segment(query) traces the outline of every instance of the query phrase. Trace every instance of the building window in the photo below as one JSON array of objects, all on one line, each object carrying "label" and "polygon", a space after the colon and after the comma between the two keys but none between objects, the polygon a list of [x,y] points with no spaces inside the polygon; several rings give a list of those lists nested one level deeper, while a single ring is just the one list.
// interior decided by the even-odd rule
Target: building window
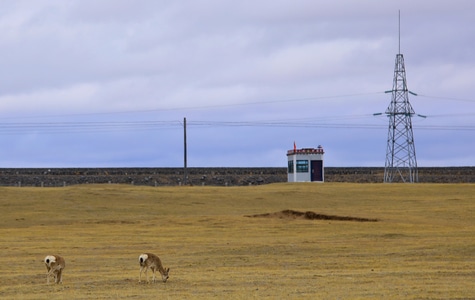
[{"label": "building window", "polygon": [[294,167],[293,160],[289,160],[291,161],[288,161],[288,173],[293,173]]},{"label": "building window", "polygon": [[297,160],[296,163],[296,171],[299,173],[308,173],[309,168],[308,164],[309,166],[308,160]]}]

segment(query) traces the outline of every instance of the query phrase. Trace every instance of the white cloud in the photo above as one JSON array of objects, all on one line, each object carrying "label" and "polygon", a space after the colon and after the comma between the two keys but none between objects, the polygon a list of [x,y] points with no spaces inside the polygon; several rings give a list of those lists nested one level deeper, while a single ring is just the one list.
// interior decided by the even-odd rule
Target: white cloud
[{"label": "white cloud", "polygon": [[[384,155],[386,130],[360,129],[361,124],[387,125],[387,120],[370,117],[372,113],[385,111],[391,96],[382,92],[391,88],[395,55],[398,50],[397,10],[401,10],[401,50],[405,57],[409,89],[426,97],[410,97],[417,112],[425,115],[451,114],[446,117],[414,120],[416,125],[457,124],[470,126],[473,118],[460,116],[475,111],[471,88],[475,72],[473,20],[475,16],[475,2],[466,0],[434,1],[429,5],[423,1],[384,2],[373,0],[355,2],[350,0],[327,1],[298,0],[221,1],[216,0],[164,1],[139,0],[29,1],[3,1],[0,16],[0,118],[12,122],[28,116],[65,116],[61,120],[88,122],[151,120],[179,122],[186,116],[190,121],[250,121],[280,120],[289,124],[289,128],[255,126],[248,129],[216,126],[207,131],[200,127],[190,128],[190,139],[197,135],[190,157],[196,158],[195,166],[207,162],[211,165],[225,164],[242,166],[264,164],[273,165],[281,148],[284,160],[288,142],[297,139],[307,146],[322,144],[329,149],[327,165],[374,165]],[[100,165],[101,158],[110,165],[138,164],[181,165],[180,138],[160,128],[155,133],[159,143],[144,142],[141,153],[128,146],[124,151],[115,150],[120,143],[137,144],[138,137],[151,138],[142,132],[104,133],[100,140],[84,134],[76,136],[77,140],[66,139],[64,135],[35,132],[35,142],[29,142],[25,134],[7,134],[9,142],[24,151],[1,150],[0,156],[9,157],[3,163],[34,165],[52,164],[46,154],[52,145],[70,155],[58,155],[58,165]],[[473,143],[466,133],[453,132],[446,137],[456,150],[455,158],[448,160],[442,154],[426,158],[419,156],[422,162],[437,164],[467,164]],[[416,139],[423,136],[415,146],[427,157],[431,146],[434,130],[416,132]],[[324,122],[326,127],[292,127],[290,123],[300,120]],[[174,146],[174,156],[159,158],[149,153],[160,152],[165,144]],[[81,142],[96,150],[94,155],[74,156]],[[219,158],[208,158],[209,148],[220,149]],[[35,155],[28,151],[28,143],[35,143]],[[236,145],[255,145],[252,152]],[[105,112],[129,112],[121,114],[102,114]],[[466,99],[454,102],[446,98]],[[49,141],[42,145],[41,138]]]},{"label": "white cloud", "polygon": [[36,90],[32,92],[11,95],[7,95],[0,97],[0,110],[3,112],[9,112],[21,116],[22,111],[28,115],[34,114],[39,115],[47,113],[52,114],[58,114],[62,112],[84,111],[89,109],[91,105],[95,105],[94,96],[96,94],[98,87],[93,84],[80,84],[60,89],[52,89]]}]

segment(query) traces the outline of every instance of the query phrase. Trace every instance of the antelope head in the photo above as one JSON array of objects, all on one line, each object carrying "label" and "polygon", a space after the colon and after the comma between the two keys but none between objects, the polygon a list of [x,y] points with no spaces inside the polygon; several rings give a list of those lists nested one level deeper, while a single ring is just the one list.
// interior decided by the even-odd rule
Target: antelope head
[{"label": "antelope head", "polygon": [[170,268],[166,268],[165,267],[164,272],[165,273],[161,274],[162,278],[162,280],[164,283],[168,280],[169,276],[169,272]]}]

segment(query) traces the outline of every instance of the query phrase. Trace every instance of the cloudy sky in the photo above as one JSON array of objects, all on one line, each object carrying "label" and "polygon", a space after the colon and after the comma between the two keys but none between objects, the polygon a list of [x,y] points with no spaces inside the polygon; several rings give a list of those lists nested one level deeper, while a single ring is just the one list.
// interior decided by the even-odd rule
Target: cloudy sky
[{"label": "cloudy sky", "polygon": [[409,98],[416,113],[426,116],[412,118],[418,166],[475,166],[475,0],[410,0],[392,1],[370,0],[254,0],[250,1],[208,0],[2,0],[0,14],[0,167],[183,167],[184,117],[187,122],[188,167],[285,167],[287,163],[286,151],[293,148],[294,140],[298,148],[324,146],[326,166],[385,166],[388,118],[384,115],[392,96],[383,92],[392,89],[395,59],[398,52],[398,10],[402,11],[400,48],[405,60],[408,89],[418,94]]}]

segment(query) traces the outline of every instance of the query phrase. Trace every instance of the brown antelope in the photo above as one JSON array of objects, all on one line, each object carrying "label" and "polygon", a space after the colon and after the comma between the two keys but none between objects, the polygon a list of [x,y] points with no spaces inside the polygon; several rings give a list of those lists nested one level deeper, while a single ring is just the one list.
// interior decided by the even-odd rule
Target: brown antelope
[{"label": "brown antelope", "polygon": [[47,270],[47,284],[49,284],[50,280],[50,276],[54,276],[55,280],[55,283],[61,283],[62,285],[62,271],[64,270],[65,266],[65,261],[61,256],[55,255],[47,255],[44,260]]},{"label": "brown antelope", "polygon": [[159,257],[153,254],[149,253],[144,253],[139,256],[140,271],[139,278],[139,283],[141,282],[141,278],[142,272],[145,272],[147,283],[149,282],[147,271],[149,267],[152,270],[153,274],[152,282],[155,282],[155,273],[157,269],[160,273],[162,277],[162,282],[166,282],[169,277],[169,268],[164,268]]}]

